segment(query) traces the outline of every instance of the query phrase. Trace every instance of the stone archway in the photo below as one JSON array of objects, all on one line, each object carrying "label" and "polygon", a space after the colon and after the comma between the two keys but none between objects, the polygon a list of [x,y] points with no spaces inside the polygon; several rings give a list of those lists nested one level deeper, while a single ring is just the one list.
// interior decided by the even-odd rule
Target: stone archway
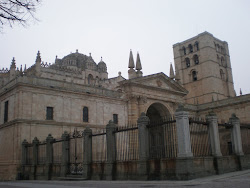
[{"label": "stone archway", "polygon": [[[148,116],[150,120],[149,133],[149,154],[150,158],[157,159],[163,158],[165,157],[164,140],[166,136],[165,131],[164,124],[163,126],[164,119],[171,116],[171,115],[167,107],[164,105],[160,103],[153,103],[148,107],[146,115]],[[158,162],[155,166],[159,166]],[[160,169],[158,169],[159,171],[160,173]]]},{"label": "stone archway", "polygon": [[150,105],[147,110],[146,114],[149,118],[151,122],[158,121],[159,121],[166,117],[170,117],[171,115],[167,107],[160,103],[154,103]]}]

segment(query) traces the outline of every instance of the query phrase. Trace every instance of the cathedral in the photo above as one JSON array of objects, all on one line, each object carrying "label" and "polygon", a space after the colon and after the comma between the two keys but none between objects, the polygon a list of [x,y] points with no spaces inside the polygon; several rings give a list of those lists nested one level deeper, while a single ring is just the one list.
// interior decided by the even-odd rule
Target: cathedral
[{"label": "cathedral", "polygon": [[37,53],[36,60],[33,66],[16,68],[15,59],[11,62],[10,69],[1,69],[0,75],[0,179],[14,179],[20,164],[21,152],[21,143],[25,138],[29,143],[35,137],[43,141],[50,132],[56,138],[60,137],[64,131],[71,132],[76,128],[81,131],[90,126],[95,132],[105,127],[109,120],[120,126],[136,123],[139,116],[144,111],[151,121],[156,121],[162,118],[173,116],[179,104],[183,104],[191,116],[205,117],[211,111],[217,114],[218,118],[222,123],[227,121],[233,112],[239,117],[242,123],[250,123],[250,94],[238,96],[235,93],[228,44],[216,38],[208,32],[204,32],[194,37],[173,45],[175,72],[171,64],[169,76],[162,72],[143,76],[143,64],[138,53],[135,58],[130,50],[128,66],[128,79],[124,78],[119,71],[117,77],[108,78],[107,65],[102,59],[97,64],[91,56],[82,54],[77,51],[62,58],[56,57],[54,64],[47,64],[42,61],[40,52]]}]

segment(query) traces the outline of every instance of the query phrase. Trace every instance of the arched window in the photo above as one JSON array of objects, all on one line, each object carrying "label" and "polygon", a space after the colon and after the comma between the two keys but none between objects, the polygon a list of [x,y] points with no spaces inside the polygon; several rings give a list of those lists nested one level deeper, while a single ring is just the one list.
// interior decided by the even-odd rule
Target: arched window
[{"label": "arched window", "polygon": [[224,66],[225,66],[225,62],[223,57],[221,57],[221,65]]},{"label": "arched window", "polygon": [[193,81],[197,81],[197,73],[194,69],[192,72],[192,79]]},{"label": "arched window", "polygon": [[93,80],[94,80],[92,75],[90,73],[88,76],[88,84],[93,84]]},{"label": "arched window", "polygon": [[189,53],[192,53],[193,51],[193,47],[190,43],[188,46],[189,50]]},{"label": "arched window", "polygon": [[193,57],[193,58],[195,65],[199,64],[199,60],[198,55],[195,54]]},{"label": "arched window", "polygon": [[89,119],[88,112],[88,107],[85,106],[83,109],[83,122],[88,122],[88,117]]},{"label": "arched window", "polygon": [[182,47],[183,53],[185,56],[186,54],[186,48],[184,46]]},{"label": "arched window", "polygon": [[189,58],[185,58],[186,66],[187,68],[190,67],[190,59]]},{"label": "arched window", "polygon": [[224,49],[225,48],[221,47],[221,53],[224,53]]},{"label": "arched window", "polygon": [[199,43],[196,41],[194,45],[196,49],[197,52],[199,49]]},{"label": "arched window", "polygon": [[220,75],[222,80],[226,80],[225,79],[224,73],[222,69],[220,69]]}]

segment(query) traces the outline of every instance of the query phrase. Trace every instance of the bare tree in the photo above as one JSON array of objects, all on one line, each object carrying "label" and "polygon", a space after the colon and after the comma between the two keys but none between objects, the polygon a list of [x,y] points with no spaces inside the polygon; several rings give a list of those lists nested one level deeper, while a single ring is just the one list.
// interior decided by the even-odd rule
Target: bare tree
[{"label": "bare tree", "polygon": [[11,27],[16,23],[20,23],[21,25],[26,26],[27,24],[27,22],[30,18],[35,19],[34,14],[38,5],[40,4],[41,0],[0,0],[0,31],[2,30],[5,25],[7,25]]}]

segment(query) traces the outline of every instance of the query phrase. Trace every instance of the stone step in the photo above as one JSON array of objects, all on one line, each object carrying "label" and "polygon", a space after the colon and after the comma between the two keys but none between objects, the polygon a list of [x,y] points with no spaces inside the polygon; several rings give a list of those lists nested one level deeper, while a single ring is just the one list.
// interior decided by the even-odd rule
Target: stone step
[{"label": "stone step", "polygon": [[60,177],[56,178],[57,180],[66,181],[83,181],[88,179],[84,178],[80,175],[68,175],[65,177]]}]

